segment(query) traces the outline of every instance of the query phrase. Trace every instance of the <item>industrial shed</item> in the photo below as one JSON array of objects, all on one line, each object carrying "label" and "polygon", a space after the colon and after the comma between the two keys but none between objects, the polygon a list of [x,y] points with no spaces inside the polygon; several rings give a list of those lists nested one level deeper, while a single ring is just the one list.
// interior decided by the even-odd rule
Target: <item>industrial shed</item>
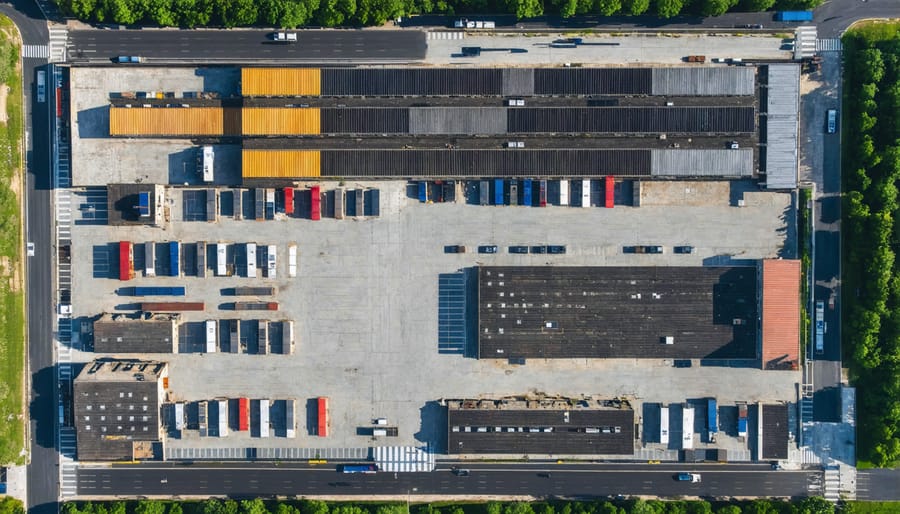
[{"label": "industrial shed", "polygon": [[179,314],[160,314],[135,318],[120,314],[105,313],[93,323],[94,351],[100,353],[110,353],[114,354],[129,353],[176,353],[178,349],[178,326]]},{"label": "industrial shed", "polygon": [[109,107],[109,136],[154,137],[179,137],[239,135],[241,130],[240,119],[240,110],[236,109],[217,107]]},{"label": "industrial shed", "polygon": [[154,458],[162,455],[161,440],[163,436],[160,417],[160,409],[165,393],[164,383],[168,377],[168,366],[165,362],[147,361],[115,360],[111,361],[94,361],[86,365],[74,380],[73,392],[77,455],[78,461],[129,461]]},{"label": "industrial shed", "polygon": [[795,64],[773,64],[767,66],[767,77],[764,143],[765,163],[765,184],[767,189],[793,189],[797,187],[799,168],[799,91],[800,67]]},{"label": "industrial shed", "polygon": [[620,402],[618,408],[597,406],[597,402],[505,400],[446,400],[448,419],[447,453],[451,454],[580,455],[632,455],[634,451],[634,411],[626,404]]},{"label": "industrial shed", "polygon": [[799,260],[765,260],[762,264],[762,285],[764,293],[762,300],[762,365],[764,369],[794,370],[799,367],[800,334],[800,306],[801,264]]},{"label": "industrial shed", "polygon": [[761,405],[759,410],[761,418],[762,436],[762,444],[760,448],[759,460],[788,459],[788,446],[790,435],[788,405],[783,404],[775,405]]},{"label": "industrial shed", "polygon": [[478,267],[478,357],[484,359],[544,358],[645,358],[668,359],[756,359],[758,338],[757,267],[524,267]]},{"label": "industrial shed", "polygon": [[241,68],[241,90],[244,96],[316,96],[320,94],[321,88],[321,71],[316,68]]},{"label": "industrial shed", "polygon": [[749,96],[755,93],[757,67],[724,67],[661,68],[652,68],[652,94],[667,96]]},{"label": "industrial shed", "polygon": [[753,150],[749,149],[725,150],[715,150],[711,149],[701,150],[676,150],[660,149],[651,151],[651,176],[658,177],[685,178],[704,178],[727,177],[736,178],[753,176]]}]

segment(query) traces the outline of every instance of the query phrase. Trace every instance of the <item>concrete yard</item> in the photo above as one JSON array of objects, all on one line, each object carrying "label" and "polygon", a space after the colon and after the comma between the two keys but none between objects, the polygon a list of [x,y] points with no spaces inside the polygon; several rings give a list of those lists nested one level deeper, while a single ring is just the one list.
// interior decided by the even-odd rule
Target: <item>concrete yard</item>
[{"label": "concrete yard", "polygon": [[[670,360],[590,359],[529,360],[525,366],[511,366],[505,361],[477,360],[458,353],[439,352],[439,278],[479,265],[621,266],[745,264],[755,259],[794,255],[795,237],[788,228],[791,194],[748,192],[744,208],[717,195],[708,204],[684,203],[652,186],[644,191],[646,207],[586,208],[564,207],[488,207],[463,204],[422,204],[409,196],[406,182],[354,183],[341,186],[381,188],[381,217],[376,219],[239,221],[221,217],[216,223],[182,221],[182,189],[168,189],[173,223],[161,228],[74,223],[72,237],[74,317],[84,319],[121,308],[131,308],[138,298],[116,295],[119,288],[140,285],[184,285],[188,295],[178,301],[206,301],[206,312],[184,312],[183,320],[194,323],[210,319],[293,319],[296,343],[294,355],[245,355],[190,353],[150,357],[170,362],[169,402],[238,397],[297,400],[297,439],[274,437],[262,439],[233,431],[226,438],[198,438],[195,433],[167,440],[170,447],[301,447],[328,448],[430,443],[440,451],[446,424],[434,402],[442,398],[463,398],[538,393],[605,398],[627,395],[648,402],[677,403],[710,396],[712,383],[721,406],[740,401],[778,401],[795,398],[799,372],[699,366],[676,368]],[[180,240],[185,257],[190,254],[196,241],[277,244],[279,266],[276,279],[235,277],[199,277],[143,277],[139,268],[133,281],[121,282],[115,278],[117,257],[112,244],[122,239],[134,242]],[[277,285],[278,312],[237,312],[221,308],[235,298],[221,295],[221,289],[248,285]],[[331,425],[327,439],[309,435],[306,402],[318,396],[330,397]],[[567,244],[566,255],[511,255],[505,247],[520,244]],[[399,437],[373,441],[362,429],[381,416],[399,429]],[[662,244],[666,251],[660,255],[624,254],[623,244]],[[287,244],[298,244],[299,268],[297,278],[287,277]],[[501,251],[494,256],[475,253],[476,246],[497,244]],[[444,254],[444,245],[467,245],[469,253]],[[694,245],[694,254],[676,255],[673,245]],[[75,351],[76,361],[108,356]],[[322,183],[323,191],[335,188],[338,183]]]}]

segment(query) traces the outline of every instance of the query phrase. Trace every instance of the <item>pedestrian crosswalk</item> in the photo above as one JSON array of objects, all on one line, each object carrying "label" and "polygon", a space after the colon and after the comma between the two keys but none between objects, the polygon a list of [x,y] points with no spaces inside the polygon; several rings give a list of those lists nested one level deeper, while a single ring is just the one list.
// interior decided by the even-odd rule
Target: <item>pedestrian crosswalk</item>
[{"label": "pedestrian crosswalk", "polygon": [[428,39],[435,40],[457,40],[465,38],[465,32],[459,31],[435,31],[431,32],[428,32]]},{"label": "pedestrian crosswalk", "polygon": [[48,55],[50,62],[66,62],[67,46],[67,29],[63,26],[51,26],[49,29],[49,42]]},{"label": "pedestrian crosswalk", "polygon": [[45,59],[49,58],[49,47],[46,45],[23,45],[22,50],[22,58],[30,58]]},{"label": "pedestrian crosswalk", "polygon": [[841,40],[836,38],[830,39],[816,39],[816,50],[819,52],[842,51],[842,45]]}]

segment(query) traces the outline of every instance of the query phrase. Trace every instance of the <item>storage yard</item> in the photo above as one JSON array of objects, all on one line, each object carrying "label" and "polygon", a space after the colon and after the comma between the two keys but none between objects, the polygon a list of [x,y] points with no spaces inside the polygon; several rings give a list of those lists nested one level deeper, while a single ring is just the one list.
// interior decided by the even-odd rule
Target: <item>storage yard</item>
[{"label": "storage yard", "polygon": [[[73,143],[73,238],[72,312],[75,359],[136,358],[167,362],[161,385],[160,429],[151,453],[141,447],[88,450],[89,459],[162,458],[175,459],[363,459],[409,445],[426,450],[411,466],[428,469],[436,455],[459,457],[543,455],[671,460],[751,460],[787,458],[793,415],[783,402],[795,400],[799,373],[799,280],[794,213],[796,130],[792,93],[771,93],[796,78],[790,68],[724,65],[668,68],[309,68],[121,69],[115,74],[72,68]],[[73,421],[84,434],[84,412],[76,400]]]}]

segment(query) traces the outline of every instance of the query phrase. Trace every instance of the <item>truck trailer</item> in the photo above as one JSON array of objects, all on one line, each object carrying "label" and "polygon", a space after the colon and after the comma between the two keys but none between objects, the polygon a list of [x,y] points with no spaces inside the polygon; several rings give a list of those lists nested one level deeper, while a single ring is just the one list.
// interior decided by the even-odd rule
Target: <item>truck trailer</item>
[{"label": "truck trailer", "polygon": [[209,320],[205,322],[206,336],[206,353],[215,353],[217,349],[217,328],[218,323],[214,320]]}]

